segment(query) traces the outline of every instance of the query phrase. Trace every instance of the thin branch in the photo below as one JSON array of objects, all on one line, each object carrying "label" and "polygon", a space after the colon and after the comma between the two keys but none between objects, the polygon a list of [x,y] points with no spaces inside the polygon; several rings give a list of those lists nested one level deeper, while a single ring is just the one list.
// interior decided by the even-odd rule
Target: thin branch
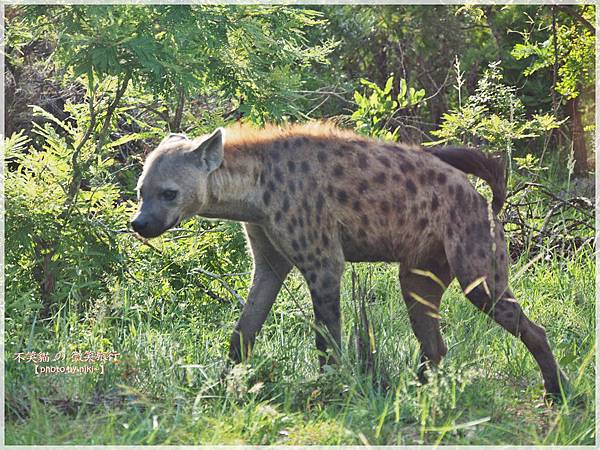
[{"label": "thin branch", "polygon": [[110,104],[107,110],[101,131],[100,131],[98,139],[96,148],[98,154],[100,154],[110,127],[110,122],[115,111],[128,86],[130,80],[132,75],[129,70],[125,75],[121,84],[118,88],[114,98]]},{"label": "thin branch", "polygon": [[220,282],[223,287],[233,296],[234,296],[240,305],[242,306],[246,305],[244,299],[232,288],[229,285],[220,275],[207,271],[199,267],[192,269],[193,272],[198,272],[203,274]]},{"label": "thin branch", "polygon": [[573,8],[571,6],[561,5],[556,5],[556,8],[575,19],[575,20],[579,22],[595,36],[595,27],[586,19]]}]

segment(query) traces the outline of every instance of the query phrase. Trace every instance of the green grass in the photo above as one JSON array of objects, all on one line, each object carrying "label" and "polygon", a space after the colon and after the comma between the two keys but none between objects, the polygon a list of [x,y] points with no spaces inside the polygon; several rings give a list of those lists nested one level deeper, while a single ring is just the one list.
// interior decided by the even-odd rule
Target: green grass
[{"label": "green grass", "polygon": [[[568,402],[551,406],[544,404],[540,372],[524,346],[476,310],[460,293],[455,282],[443,298],[440,323],[450,351],[427,385],[420,386],[415,375],[419,353],[399,291],[394,266],[381,264],[355,265],[361,277],[369,270],[373,297],[369,310],[377,345],[377,373],[385,373],[387,389],[378,388],[378,383],[358,369],[352,331],[354,326],[350,278],[348,269],[342,291],[345,355],[340,367],[319,376],[313,333],[303,314],[312,315],[307,290],[296,272],[290,277],[260,335],[249,365],[236,368],[225,383],[219,381],[230,333],[240,310],[235,301],[220,304],[199,295],[199,291],[150,273],[138,272],[129,282],[115,283],[109,295],[84,308],[71,299],[51,321],[34,321],[32,317],[21,317],[18,322],[30,324],[7,338],[6,371],[6,444],[313,444],[594,444],[594,292],[595,266],[592,250],[585,250],[569,259],[552,257],[538,261],[512,283],[513,290],[529,317],[546,328],[553,350],[571,382]],[[108,365],[104,374],[35,376],[33,366],[13,362],[13,351],[52,351],[58,348],[89,350],[115,350],[121,353],[121,362]],[[516,274],[527,260],[516,261],[511,273]]]}]

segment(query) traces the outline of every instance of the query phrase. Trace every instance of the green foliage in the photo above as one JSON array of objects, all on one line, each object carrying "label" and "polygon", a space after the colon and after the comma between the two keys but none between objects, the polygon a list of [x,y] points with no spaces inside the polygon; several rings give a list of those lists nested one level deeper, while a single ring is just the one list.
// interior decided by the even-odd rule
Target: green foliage
[{"label": "green foliage", "polygon": [[[524,42],[515,44],[511,54],[517,60],[529,59],[529,65],[524,71],[524,76],[529,76],[543,69],[551,69],[558,63],[556,91],[567,99],[576,98],[580,93],[582,88],[592,86],[594,82],[595,52],[595,34],[574,20],[570,23],[560,22],[556,29],[556,34],[549,32],[547,38],[540,42],[533,38],[526,32],[522,33]],[[584,20],[595,23],[595,7],[590,5],[583,5],[579,6],[569,6],[565,8],[574,8],[575,14],[581,14]]]},{"label": "green foliage", "polygon": [[[16,168],[7,172],[6,179],[7,211],[6,230],[11,237],[6,246],[7,258],[10,262],[7,273],[11,280],[9,291],[13,295],[20,289],[30,289],[37,284],[32,278],[32,273],[41,271],[40,277],[48,276],[47,282],[54,284],[55,296],[62,299],[71,298],[82,302],[89,292],[102,283],[105,275],[113,270],[114,259],[105,257],[115,251],[114,241],[106,233],[105,228],[117,227],[125,210],[125,205],[118,201],[120,194],[119,186],[107,179],[115,160],[98,154],[92,171],[87,179],[88,186],[73,202],[69,201],[67,191],[74,172],[70,163],[75,150],[66,139],[80,140],[88,119],[75,107],[67,104],[66,108],[78,124],[72,125],[58,120],[35,126],[34,133],[42,143],[39,148],[29,145],[29,141],[15,136],[7,141],[6,157],[10,165]],[[80,152],[83,157],[91,157],[95,149],[89,140]],[[52,125],[58,125],[62,134]]]},{"label": "green foliage", "polygon": [[509,151],[513,149],[516,141],[537,137],[550,130],[558,127],[560,123],[551,114],[533,115],[531,119],[526,118],[523,104],[517,95],[516,87],[505,85],[499,63],[492,63],[478,82],[476,90],[467,100],[464,105],[455,110],[443,115],[443,119],[439,129],[431,133],[441,139],[437,141],[428,143],[428,145],[454,143],[476,145],[484,144],[492,149],[500,151]]},{"label": "green foliage", "polygon": [[188,95],[220,95],[221,101],[229,100],[255,121],[262,122],[268,118],[281,119],[288,115],[300,117],[295,91],[302,87],[312,64],[326,62],[326,56],[335,45],[330,41],[317,45],[306,45],[306,29],[326,24],[316,11],[296,8],[251,6],[241,7],[188,5],[166,6],[142,6],[136,5],[106,6],[72,6],[50,8],[55,14],[51,16],[47,7],[30,7],[31,25],[57,31],[60,37],[54,57],[57,62],[71,68],[75,77],[85,75],[90,78],[122,77],[129,73],[137,88],[156,98],[172,101],[182,90]]},{"label": "green foliage", "polygon": [[387,80],[383,89],[376,84],[365,79],[360,79],[360,84],[366,87],[365,93],[361,94],[358,90],[354,92],[354,99],[358,107],[351,116],[351,120],[355,123],[355,130],[359,133],[374,137],[378,137],[387,140],[397,140],[398,128],[392,131],[387,130],[389,121],[399,109],[419,106],[420,103],[424,103],[425,90],[421,89],[417,90],[413,87],[408,87],[405,79],[400,79],[400,86],[398,94],[393,99],[392,90],[394,77],[390,76]]}]

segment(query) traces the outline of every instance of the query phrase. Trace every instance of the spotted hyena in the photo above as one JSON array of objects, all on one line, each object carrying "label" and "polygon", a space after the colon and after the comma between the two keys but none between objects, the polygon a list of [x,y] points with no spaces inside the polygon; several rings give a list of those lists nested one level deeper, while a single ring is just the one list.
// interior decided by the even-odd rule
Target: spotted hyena
[{"label": "spotted hyena", "polygon": [[[232,335],[229,356],[236,363],[248,354],[288,273],[295,265],[305,278],[310,290],[316,324],[316,345],[321,365],[334,358],[341,345],[340,314],[340,282],[345,262],[376,261],[398,262],[400,283],[414,333],[420,344],[423,361],[436,365],[448,351],[440,333],[439,314],[440,297],[455,276],[470,301],[508,331],[521,339],[541,368],[547,393],[559,393],[561,374],[548,343],[544,329],[527,318],[507,285],[508,256],[503,229],[496,216],[505,198],[504,165],[481,152],[463,148],[424,149],[379,141],[323,124],[257,130],[246,127],[215,130],[212,134],[191,140],[182,135],[168,135],[148,157],[138,184],[140,208],[131,225],[142,237],[154,237],[188,217],[195,215],[243,222],[254,261],[253,282],[241,316]],[[470,184],[465,172],[485,179],[491,186],[494,196],[491,206]]]}]

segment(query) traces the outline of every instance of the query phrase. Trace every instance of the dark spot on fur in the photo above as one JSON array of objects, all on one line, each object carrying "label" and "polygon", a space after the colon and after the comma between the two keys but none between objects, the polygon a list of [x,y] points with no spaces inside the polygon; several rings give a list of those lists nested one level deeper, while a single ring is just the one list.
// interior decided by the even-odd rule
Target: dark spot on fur
[{"label": "dark spot on fur", "polygon": [[283,212],[287,212],[289,210],[290,206],[290,204],[289,197],[286,195],[283,202],[282,207]]},{"label": "dark spot on fur", "polygon": [[304,219],[301,217],[298,218],[298,223],[300,227],[300,228],[304,228]]},{"label": "dark spot on fur", "polygon": [[455,186],[451,185],[448,188],[448,190],[451,196],[452,195],[454,194],[454,187]]},{"label": "dark spot on fur", "polygon": [[386,167],[390,167],[390,163],[391,165],[389,158],[386,156],[377,156],[378,161],[383,165]]},{"label": "dark spot on fur", "polygon": [[367,235],[364,229],[362,229],[362,228],[358,230],[358,236],[360,239],[364,239],[368,236]]},{"label": "dark spot on fur", "polygon": [[352,205],[352,207],[355,211],[360,212],[361,210],[361,205],[359,200],[355,200]]},{"label": "dark spot on fur", "polygon": [[380,172],[374,177],[374,181],[380,184],[385,184],[386,180],[386,175],[384,172]]},{"label": "dark spot on fur", "polygon": [[390,210],[390,206],[388,201],[384,200],[383,200],[380,202],[380,206],[381,210],[384,214],[388,214]]},{"label": "dark spot on fur", "polygon": [[308,212],[310,211],[310,206],[309,206],[307,198],[305,197],[302,201],[302,206],[305,211]]},{"label": "dark spot on fur", "polygon": [[304,137],[299,137],[295,139],[295,144],[296,146],[300,146],[308,143],[308,138]]},{"label": "dark spot on fur", "polygon": [[272,180],[267,183],[267,188],[269,192],[274,192],[275,190],[275,185]]},{"label": "dark spot on fur", "polygon": [[310,169],[310,167],[307,161],[303,161],[301,164],[301,169],[304,173],[308,173]]},{"label": "dark spot on fur", "polygon": [[479,258],[484,259],[486,258],[486,253],[484,249],[483,248],[479,248],[478,253]]},{"label": "dark spot on fur", "polygon": [[364,226],[368,226],[369,224],[369,219],[367,215],[363,214],[361,217],[361,221]]},{"label": "dark spot on fur", "polygon": [[282,213],[280,211],[277,211],[276,215],[275,213],[275,222],[278,223],[281,221],[282,217]]},{"label": "dark spot on fur", "polygon": [[332,184],[328,184],[327,189],[328,194],[331,196],[333,195],[333,188]]},{"label": "dark spot on fur", "polygon": [[414,194],[417,192],[417,188],[413,181],[410,179],[409,178],[406,182],[406,186],[409,191]]},{"label": "dark spot on fur", "polygon": [[300,246],[304,249],[308,248],[307,247],[307,241],[305,236],[303,234],[300,238]]},{"label": "dark spot on fur", "polygon": [[418,179],[419,177],[419,181],[421,185],[425,184],[427,180],[426,177],[425,173],[420,173]]},{"label": "dark spot on fur", "polygon": [[284,179],[282,171],[277,167],[274,172],[275,179],[280,183],[283,183]]},{"label": "dark spot on fur", "polygon": [[287,229],[290,234],[293,234],[294,230],[294,226],[290,223],[287,224]]},{"label": "dark spot on fur", "polygon": [[311,283],[315,283],[317,280],[317,274],[315,272],[311,272],[309,276],[310,281]]},{"label": "dark spot on fur", "polygon": [[290,224],[291,223],[295,228],[298,224],[298,221],[296,217],[297,216],[292,216]]},{"label": "dark spot on fur", "polygon": [[300,248],[298,242],[296,240],[292,240],[292,246],[293,250],[297,252]]},{"label": "dark spot on fur", "polygon": [[321,280],[321,285],[322,289],[326,290],[335,286],[336,282],[336,280],[334,276],[329,273],[325,273],[327,274],[324,274]]},{"label": "dark spot on fur", "polygon": [[457,185],[456,187],[455,196],[458,203],[459,204],[463,204],[465,200],[465,194],[464,189],[462,185]]},{"label": "dark spot on fur", "polygon": [[328,247],[329,243],[329,239],[327,235],[323,232],[321,238],[322,242],[325,247]]},{"label": "dark spot on fur", "polygon": [[284,149],[288,149],[290,145],[289,141],[287,139],[283,141],[283,145],[282,143]]},{"label": "dark spot on fur", "polygon": [[405,172],[413,172],[415,171],[415,167],[412,163],[408,161],[405,161],[400,163],[400,169]]},{"label": "dark spot on fur", "polygon": [[368,159],[367,155],[363,154],[359,154],[358,157],[358,165],[360,169],[366,169],[368,166]]},{"label": "dark spot on fur", "polygon": [[327,160],[328,159],[327,154],[325,151],[322,150],[318,152],[317,157],[319,162],[321,163],[325,163]]},{"label": "dark spot on fur", "polygon": [[344,169],[342,165],[340,164],[336,164],[333,170],[333,176],[336,177],[343,177],[344,173]]},{"label": "dark spot on fur", "polygon": [[455,208],[454,208],[450,210],[450,215],[452,222],[457,222],[457,213]]},{"label": "dark spot on fur", "polygon": [[290,160],[287,164],[288,168],[288,170],[291,172],[289,173],[294,173],[296,167],[295,162]]},{"label": "dark spot on fur", "polygon": [[288,183],[288,188],[289,190],[292,194],[295,193],[296,189],[295,185],[294,180],[289,180]]},{"label": "dark spot on fur", "polygon": [[415,203],[411,208],[411,213],[414,217],[418,212],[419,210],[417,205]]},{"label": "dark spot on fur", "polygon": [[[278,150],[272,150],[271,154],[273,161],[278,162],[280,161],[281,156]],[[286,142],[284,142],[284,148],[285,146]]]},{"label": "dark spot on fur", "polygon": [[447,180],[447,177],[445,173],[440,172],[437,176],[437,180],[439,184],[445,184]]},{"label": "dark spot on fur", "polygon": [[318,213],[321,213],[322,210],[324,205],[325,200],[323,194],[319,192],[316,203],[316,208]]},{"label": "dark spot on fur", "polygon": [[418,223],[419,225],[419,227],[424,228],[428,225],[429,221],[428,218],[421,218]]},{"label": "dark spot on fur", "polygon": [[262,196],[264,204],[267,205],[268,205],[270,201],[271,195],[269,191],[264,191]]},{"label": "dark spot on fur", "polygon": [[454,234],[452,229],[449,226],[447,229],[447,235],[449,239],[452,239]]},{"label": "dark spot on fur", "polygon": [[399,182],[401,178],[399,174],[395,173],[392,176],[393,181],[398,182]]},{"label": "dark spot on fur", "polygon": [[434,211],[438,209],[439,205],[439,201],[438,196],[434,193],[432,197],[431,205],[431,209]]},{"label": "dark spot on fur", "polygon": [[362,195],[363,194],[367,191],[369,187],[369,183],[365,180],[360,180],[358,186],[358,193]]},{"label": "dark spot on fur", "polygon": [[339,202],[343,204],[347,202],[348,198],[348,195],[346,191],[342,190],[338,190],[337,194],[337,198]]}]

